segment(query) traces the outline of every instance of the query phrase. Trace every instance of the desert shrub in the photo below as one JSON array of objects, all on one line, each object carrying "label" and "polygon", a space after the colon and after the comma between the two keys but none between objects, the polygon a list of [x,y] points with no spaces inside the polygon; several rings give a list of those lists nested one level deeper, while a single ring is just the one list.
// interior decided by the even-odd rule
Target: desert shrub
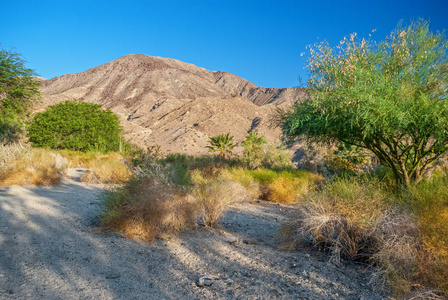
[{"label": "desert shrub", "polygon": [[93,151],[83,152],[68,150],[59,150],[58,153],[67,160],[69,168],[85,168],[90,169],[81,177],[81,181],[89,183],[120,184],[128,180],[132,174],[129,164],[119,152],[109,152],[105,154]]},{"label": "desert shrub", "polygon": [[3,147],[2,150],[9,149],[4,152],[9,153],[7,159],[7,165],[0,167],[0,185],[53,185],[58,184],[65,174],[67,166],[66,161],[63,157],[56,153],[45,149],[35,149],[25,148],[20,150],[15,146],[11,146],[7,147]]},{"label": "desert shrub", "polygon": [[247,189],[251,195],[256,196],[257,194],[259,198],[270,201],[280,203],[289,203],[296,202],[316,184],[323,180],[322,176],[307,171],[291,169],[287,170],[275,170],[263,168],[260,168],[256,170],[251,170],[240,168],[230,168],[230,178],[237,181]]},{"label": "desert shrub", "polygon": [[447,292],[447,229],[447,194],[446,181],[432,182],[425,182],[408,190],[400,192],[386,187],[378,180],[367,177],[340,177],[318,189],[308,193],[298,207],[300,212],[285,224],[284,233],[291,238],[292,244],[296,246],[309,243],[331,253],[331,259],[337,261],[343,258],[370,263],[376,266],[378,270],[372,279],[373,283],[389,286],[396,294],[405,297],[430,289],[433,295],[442,295]]},{"label": "desert shrub", "polygon": [[161,145],[156,145],[150,146],[145,149],[138,146],[130,143],[126,143],[124,147],[124,155],[134,168],[138,168],[141,165],[153,162],[164,158],[166,156],[161,149]]},{"label": "desert shrub", "polygon": [[29,141],[36,147],[46,147],[54,149],[67,149],[79,151],[89,151],[93,150],[105,152],[108,151],[118,151],[121,139],[120,136],[121,129],[118,117],[109,109],[105,110],[98,104],[70,101],[65,102],[50,106],[46,111],[36,114],[30,124],[28,130]]},{"label": "desert shrub", "polygon": [[267,148],[263,162],[264,167],[268,168],[277,169],[286,169],[295,167],[292,162],[292,153],[286,149],[281,145],[277,146],[269,145]]},{"label": "desert shrub", "polygon": [[131,170],[123,162],[119,160],[112,159],[103,160],[99,159],[94,161],[90,166],[88,172],[84,173],[82,177],[81,176],[81,181],[89,183],[119,184],[121,184],[129,180],[132,175]]},{"label": "desert shrub", "polygon": [[420,282],[425,286],[442,290],[448,295],[448,177],[443,177],[435,178],[431,181],[423,182],[411,189],[412,196],[411,201],[411,206],[418,219],[420,234],[424,244],[424,250],[420,254],[420,263],[418,267],[417,276]]},{"label": "desert shrub", "polygon": [[233,167],[231,168],[226,168],[221,171],[221,175],[226,178],[237,182],[245,188],[247,192],[251,197],[252,199],[256,199],[260,198],[261,194],[261,186],[254,178],[251,171],[242,167]]},{"label": "desert shrub", "polygon": [[244,200],[248,198],[248,194],[244,187],[240,185],[237,181],[231,180],[223,176],[205,178],[198,169],[192,175],[194,187],[192,194],[197,200],[202,210],[202,216],[205,224],[212,227],[216,226],[228,206],[235,202]]},{"label": "desert shrub", "polygon": [[104,228],[122,233],[126,237],[148,241],[152,241],[156,238],[178,233],[179,231],[195,226],[198,215],[198,208],[195,200],[169,181],[165,174],[167,173],[158,166],[154,166],[153,169],[146,168],[145,172],[131,178],[124,186],[115,188],[104,193],[101,200],[101,223]]},{"label": "desert shrub", "polygon": [[373,168],[372,159],[365,150],[355,146],[342,143],[340,143],[335,146],[329,149],[327,153],[324,157],[324,165],[329,172],[333,174],[359,173],[365,171],[371,171]]},{"label": "desert shrub", "polygon": [[10,144],[6,145],[0,144],[0,168],[4,168],[6,167],[20,155],[24,149],[20,144],[14,143],[15,144]]}]

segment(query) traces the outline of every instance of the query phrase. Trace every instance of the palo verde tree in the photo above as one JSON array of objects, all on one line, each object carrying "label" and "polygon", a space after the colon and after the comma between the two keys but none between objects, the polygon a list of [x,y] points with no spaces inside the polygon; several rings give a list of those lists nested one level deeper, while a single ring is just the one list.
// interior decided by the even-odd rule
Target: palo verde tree
[{"label": "palo verde tree", "polygon": [[9,51],[4,49],[0,45],[0,142],[11,142],[18,138],[18,134],[21,130],[23,126],[21,120],[25,118],[34,103],[40,99],[40,95],[39,91],[40,83],[36,78],[36,74],[34,70],[25,67],[25,61],[20,54],[12,50]]},{"label": "palo verde tree", "polygon": [[301,103],[296,103],[290,111],[278,111],[277,120],[285,135],[291,138],[305,136],[310,140],[325,142],[341,142],[370,150],[378,157],[381,163],[391,169],[399,185],[407,186],[412,182],[419,182],[425,169],[445,153],[448,149],[448,113],[447,92],[448,78],[447,41],[443,33],[431,33],[427,21],[420,20],[405,27],[399,25],[384,42],[376,43],[364,39],[360,40],[353,34],[334,49],[325,43],[311,47],[311,55],[309,61],[310,78],[308,84],[309,99]]},{"label": "palo verde tree", "polygon": [[68,149],[78,151],[84,151],[95,150],[104,152],[109,151],[115,151],[119,150],[121,128],[119,124],[119,118],[109,109],[103,109],[101,105],[91,103],[71,101],[65,101],[65,102],[50,106],[46,111],[36,114],[30,124],[28,130],[29,141],[36,147],[46,147],[54,149]]},{"label": "palo verde tree", "polygon": [[232,156],[233,154],[232,149],[236,146],[233,141],[234,136],[230,136],[230,133],[224,134],[225,133],[215,136],[209,138],[209,146],[207,146],[210,152],[219,152],[219,156],[222,158],[226,159]]}]

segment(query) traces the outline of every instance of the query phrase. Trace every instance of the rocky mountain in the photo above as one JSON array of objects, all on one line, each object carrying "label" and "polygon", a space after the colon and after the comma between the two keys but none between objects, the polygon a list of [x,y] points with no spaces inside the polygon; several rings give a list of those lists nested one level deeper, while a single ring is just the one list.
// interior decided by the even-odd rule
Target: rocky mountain
[{"label": "rocky mountain", "polygon": [[268,140],[272,143],[279,140],[280,134],[279,130],[270,128],[270,119],[275,107],[286,107],[305,98],[305,92],[300,88],[263,88],[235,75],[220,71],[210,71],[178,60],[137,54],[125,56],[113,61],[81,73],[69,74],[42,81],[43,106],[38,109],[69,99],[99,103],[120,115],[127,138],[142,146],[159,144],[165,152],[181,152],[191,154],[202,154],[207,152],[206,146],[209,136],[229,132],[233,135],[237,141],[242,141],[248,131],[255,130],[267,136]]}]

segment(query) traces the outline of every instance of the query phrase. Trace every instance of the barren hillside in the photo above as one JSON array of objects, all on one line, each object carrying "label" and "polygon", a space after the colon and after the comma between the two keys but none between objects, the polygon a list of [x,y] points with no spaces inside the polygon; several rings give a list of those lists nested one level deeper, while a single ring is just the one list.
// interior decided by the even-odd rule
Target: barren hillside
[{"label": "barren hillside", "polygon": [[42,93],[44,98],[43,105],[46,106],[70,99],[99,103],[111,109],[121,117],[123,126],[128,138],[141,146],[159,144],[165,152],[179,152],[191,154],[201,154],[207,152],[206,146],[209,136],[229,132],[234,135],[237,141],[242,141],[249,130],[255,130],[267,136],[268,140],[272,143],[279,140],[280,131],[269,128],[269,121],[272,113],[276,106],[287,106],[304,98],[305,94],[302,89],[294,88],[277,89],[260,87],[235,75],[220,71],[211,71],[173,59],[146,56],[138,54],[125,56],[113,61],[81,73],[64,75],[43,82]]}]

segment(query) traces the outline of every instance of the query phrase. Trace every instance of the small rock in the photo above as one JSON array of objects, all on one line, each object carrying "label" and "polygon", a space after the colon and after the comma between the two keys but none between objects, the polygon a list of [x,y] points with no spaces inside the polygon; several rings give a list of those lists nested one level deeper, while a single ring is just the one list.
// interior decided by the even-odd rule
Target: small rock
[{"label": "small rock", "polygon": [[298,266],[298,265],[294,263],[290,265],[290,268],[297,268]]},{"label": "small rock", "polygon": [[252,275],[248,272],[241,272],[241,275],[245,277],[252,277]]},{"label": "small rock", "polygon": [[214,288],[221,290],[226,288],[227,286],[227,285],[224,281],[220,280],[216,280],[218,281],[214,282],[213,287]]},{"label": "small rock", "polygon": [[238,245],[238,240],[233,240],[235,241],[229,241],[229,244],[235,247],[235,248],[239,248],[238,247],[237,243]]},{"label": "small rock", "polygon": [[243,240],[243,243],[246,244],[257,244],[257,242],[252,240]]},{"label": "small rock", "polygon": [[211,275],[205,275],[201,277],[200,277],[197,283],[197,284],[199,287],[210,286],[217,280],[219,279],[219,276]]}]

